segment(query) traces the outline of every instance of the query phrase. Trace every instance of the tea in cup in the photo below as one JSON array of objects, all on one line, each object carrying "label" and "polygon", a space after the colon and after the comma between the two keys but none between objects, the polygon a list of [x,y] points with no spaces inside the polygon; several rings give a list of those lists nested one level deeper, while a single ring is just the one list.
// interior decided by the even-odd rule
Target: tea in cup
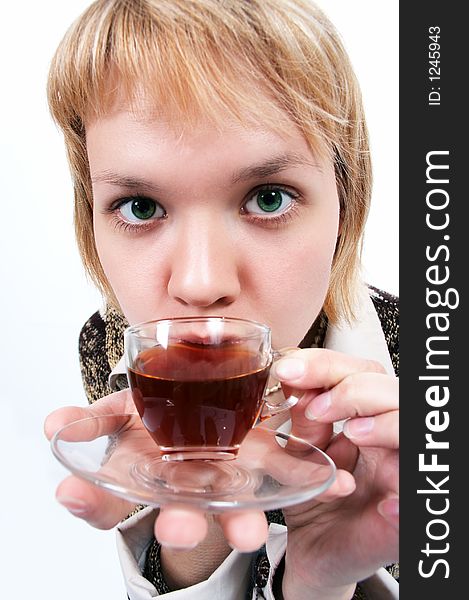
[{"label": "tea in cup", "polygon": [[[194,317],[151,321],[127,328],[124,336],[126,364],[133,400],[144,426],[167,459],[229,459],[235,457],[242,442],[258,420],[265,403],[265,394],[272,362],[279,354],[272,351],[270,327],[262,324],[241,319],[218,317]],[[276,410],[290,406],[296,402],[296,398],[290,398]]]}]

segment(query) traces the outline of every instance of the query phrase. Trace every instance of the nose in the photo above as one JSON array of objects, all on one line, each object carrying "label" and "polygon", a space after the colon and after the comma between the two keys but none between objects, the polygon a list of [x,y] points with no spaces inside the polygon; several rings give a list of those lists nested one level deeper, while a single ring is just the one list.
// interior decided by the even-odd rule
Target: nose
[{"label": "nose", "polygon": [[201,218],[192,220],[177,229],[175,242],[171,259],[170,274],[168,285],[169,296],[182,305],[200,308],[220,308],[231,305],[238,297],[241,290],[238,272],[236,242],[218,220],[206,215]]}]

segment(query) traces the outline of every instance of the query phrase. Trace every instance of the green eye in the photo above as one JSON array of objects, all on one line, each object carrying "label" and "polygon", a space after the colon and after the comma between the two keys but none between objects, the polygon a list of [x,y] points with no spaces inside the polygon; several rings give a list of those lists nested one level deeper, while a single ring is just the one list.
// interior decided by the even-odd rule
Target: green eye
[{"label": "green eye", "polygon": [[166,214],[165,211],[161,205],[152,199],[144,197],[136,197],[132,198],[129,198],[122,202],[119,208],[120,211],[125,220],[131,223],[137,223],[143,221],[147,221],[151,219],[155,219],[164,218]]},{"label": "green eye", "polygon": [[134,216],[139,219],[144,220],[149,219],[154,216],[156,211],[156,207],[155,202],[149,199],[145,198],[140,198],[132,201],[131,204],[131,211]]},{"label": "green eye", "polygon": [[260,209],[267,212],[272,212],[278,210],[282,204],[283,199],[282,194],[280,190],[261,190],[257,195],[257,203]]},{"label": "green eye", "polygon": [[248,201],[244,204],[244,209],[248,214],[262,215],[266,217],[271,214],[272,218],[281,215],[289,210],[295,202],[295,196],[293,192],[289,192],[278,187],[269,186],[254,192]]}]

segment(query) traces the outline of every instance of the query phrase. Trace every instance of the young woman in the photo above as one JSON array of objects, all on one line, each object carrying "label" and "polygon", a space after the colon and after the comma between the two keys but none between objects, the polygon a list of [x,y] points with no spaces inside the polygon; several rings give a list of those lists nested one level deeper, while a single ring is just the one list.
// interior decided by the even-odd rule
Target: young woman
[{"label": "young woman", "polygon": [[[166,594],[168,598],[267,598],[340,600],[354,597],[397,598],[394,579],[380,567],[396,563],[398,543],[398,469],[397,300],[360,282],[360,248],[370,199],[371,171],[366,128],[359,89],[348,59],[331,22],[308,0],[98,0],[71,26],[54,58],[50,72],[49,100],[53,116],[63,130],[75,186],[76,231],[83,262],[106,298],[106,308],[86,322],[79,341],[84,384],[92,406],[61,409],[49,416],[45,427],[49,438],[61,425],[84,416],[135,411],[122,369],[123,331],[127,325],[158,318],[205,315],[240,316],[270,325],[274,347],[297,346],[298,350],[276,364],[275,377],[302,397],[292,412],[292,431],[327,450],[339,468],[335,484],[318,499],[266,515],[256,512],[225,513],[216,518],[182,506],[140,510],[72,476],[61,483],[56,496],[72,513],[101,528],[111,528],[135,511],[118,529],[119,547],[129,598],[138,600]],[[333,423],[344,422],[339,433],[333,433]]]}]

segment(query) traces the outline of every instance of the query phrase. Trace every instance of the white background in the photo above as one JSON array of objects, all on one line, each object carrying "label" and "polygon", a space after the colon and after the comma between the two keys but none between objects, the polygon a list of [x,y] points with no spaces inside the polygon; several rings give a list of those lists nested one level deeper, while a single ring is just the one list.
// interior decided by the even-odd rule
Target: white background
[{"label": "white background", "polygon": [[[77,337],[82,324],[101,304],[100,298],[84,276],[75,245],[72,223],[72,191],[62,141],[47,112],[45,86],[48,63],[67,26],[88,4],[87,0],[27,0],[4,3],[0,24],[0,63],[3,89],[0,98],[1,131],[0,135],[1,205],[0,265],[2,333],[0,402],[3,426],[0,440],[1,448],[0,567],[2,574],[1,596],[5,598],[35,597],[41,600],[125,598],[114,542],[114,532],[98,532],[68,513],[54,501],[54,488],[65,472],[53,457],[41,430],[45,414],[60,406],[85,403],[78,366]],[[364,261],[367,281],[398,295],[398,205],[398,79],[398,1],[322,0],[318,3],[325,9],[342,34],[362,86],[370,131],[375,170],[374,200],[367,231]]]}]

